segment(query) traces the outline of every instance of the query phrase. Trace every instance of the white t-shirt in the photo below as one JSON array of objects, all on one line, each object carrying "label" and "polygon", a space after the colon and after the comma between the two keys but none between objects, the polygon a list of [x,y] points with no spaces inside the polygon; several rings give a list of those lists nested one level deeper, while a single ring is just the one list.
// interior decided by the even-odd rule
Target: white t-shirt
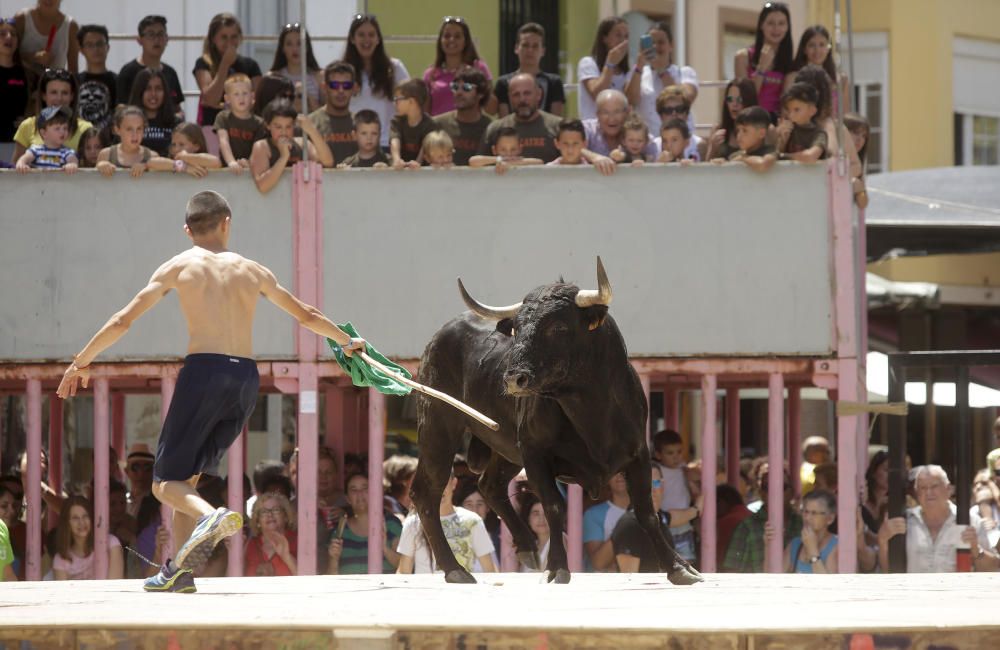
[{"label": "white t-shirt", "polygon": [[[683,157],[697,162],[701,161],[698,145],[704,140],[699,136],[695,134],[692,134],[688,145],[683,152]],[[656,147],[656,153],[657,159],[663,150],[662,141],[662,137],[658,136],[653,141]]]},{"label": "white t-shirt", "polygon": [[[923,519],[921,506],[906,510],[906,521],[907,525],[906,536],[907,573],[927,573],[956,572],[956,549],[961,542],[961,534],[965,527],[957,524],[956,519],[957,507],[950,502],[951,513],[939,531],[936,538],[932,538],[929,530]],[[970,517],[970,525],[976,529],[980,548],[989,548],[981,517],[976,514]]]},{"label": "white t-shirt", "polygon": [[[658,135],[660,131],[661,121],[656,109],[656,102],[657,98],[664,88],[663,82],[660,76],[647,64],[642,71],[640,86],[640,97],[638,112],[647,126],[651,135]],[[677,84],[690,84],[698,88],[699,82],[696,72],[689,66],[680,67],[676,64],[671,64],[667,69],[671,76]],[[695,133],[695,121],[692,109],[688,115],[688,123],[691,133]]]},{"label": "white t-shirt", "polygon": [[[470,572],[484,572],[478,560],[479,557],[492,554],[495,549],[482,520],[477,514],[461,507],[455,507],[455,512],[440,518],[445,536],[459,564]],[[404,520],[401,535],[396,549],[399,554],[414,558],[414,573],[428,573],[441,572],[437,565],[433,560],[418,518],[415,514],[411,514]]]},{"label": "white t-shirt", "polygon": [[[596,118],[596,101],[587,90],[583,82],[588,79],[593,79],[601,76],[601,71],[595,59],[591,56],[586,56],[580,60],[577,71],[578,83],[578,116],[581,120]],[[634,69],[630,69],[628,73],[616,73],[612,78],[611,88],[623,91],[631,78]]]},{"label": "white t-shirt", "polygon": [[[383,147],[389,147],[389,123],[395,114],[394,104],[391,89],[388,97],[373,94],[371,82],[368,73],[362,70],[360,92],[351,99],[350,108],[352,115],[363,109],[369,109],[374,111],[379,115],[381,130],[381,136],[380,140]],[[404,64],[397,59],[391,57],[391,63],[393,67],[393,83],[397,85],[402,82],[408,80],[410,76]]]}]

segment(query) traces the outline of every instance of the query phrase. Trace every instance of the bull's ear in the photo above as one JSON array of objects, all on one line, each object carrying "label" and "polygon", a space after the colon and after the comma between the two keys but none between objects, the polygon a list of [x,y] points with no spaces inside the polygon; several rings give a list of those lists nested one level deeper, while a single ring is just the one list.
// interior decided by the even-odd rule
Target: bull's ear
[{"label": "bull's ear", "polygon": [[588,329],[592,331],[597,329],[602,326],[608,314],[608,305],[594,305],[583,310],[584,321],[587,323]]},{"label": "bull's ear", "polygon": [[498,321],[496,326],[496,330],[501,333],[507,336],[512,336],[513,330],[513,320],[509,318],[505,318]]}]

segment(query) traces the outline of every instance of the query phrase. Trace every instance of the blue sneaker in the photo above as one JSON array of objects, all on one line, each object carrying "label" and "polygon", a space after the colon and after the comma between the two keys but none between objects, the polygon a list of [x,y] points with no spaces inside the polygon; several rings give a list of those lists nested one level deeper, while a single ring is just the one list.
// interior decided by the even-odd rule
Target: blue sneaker
[{"label": "blue sneaker", "polygon": [[187,542],[177,551],[174,563],[177,567],[196,573],[200,572],[211,556],[217,544],[225,538],[234,534],[242,528],[243,519],[240,513],[221,507],[216,510],[201,517]]},{"label": "blue sneaker", "polygon": [[197,592],[192,571],[175,567],[171,570],[169,561],[161,567],[157,574],[146,579],[143,586],[144,590],[148,592],[160,592],[193,593]]}]

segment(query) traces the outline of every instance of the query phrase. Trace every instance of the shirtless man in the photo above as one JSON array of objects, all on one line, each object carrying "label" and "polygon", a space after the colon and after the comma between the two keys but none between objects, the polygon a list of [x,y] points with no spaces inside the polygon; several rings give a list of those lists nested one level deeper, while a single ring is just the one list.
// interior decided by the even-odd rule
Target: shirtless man
[{"label": "shirtless man", "polygon": [[219,542],[242,528],[242,515],[225,508],[214,509],[194,490],[200,473],[217,466],[222,456],[242,430],[254,407],[259,385],[256,363],[252,358],[252,324],[257,300],[261,294],[308,329],[341,344],[348,355],[366,345],[363,339],[350,337],[314,307],[302,302],[280,285],[272,271],[227,249],[231,226],[231,210],[226,200],[217,192],[205,191],[194,195],[186,205],[185,230],[195,245],[163,264],[130,303],[109,319],[68,367],[57,391],[60,398],[76,395],[78,379],[85,389],[89,380],[89,365],[97,355],[123,336],[137,319],[175,288],[190,331],[188,350],[160,436],[154,467],[153,493],[159,501],[172,507],[175,559],[166,561],[158,574],[144,581],[145,591],[195,592],[193,575],[201,570]]}]

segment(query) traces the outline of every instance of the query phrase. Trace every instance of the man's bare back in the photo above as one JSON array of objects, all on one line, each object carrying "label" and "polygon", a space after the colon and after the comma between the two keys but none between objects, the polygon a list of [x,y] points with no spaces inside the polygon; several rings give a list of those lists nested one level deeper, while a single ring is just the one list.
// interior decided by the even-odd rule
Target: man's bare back
[{"label": "man's bare back", "polygon": [[260,264],[229,251],[217,253],[195,246],[171,259],[163,266],[172,284],[165,289],[173,288],[177,291],[182,311],[187,321],[189,336],[188,353],[217,353],[252,358],[252,334],[255,311],[263,280],[270,274]]}]

